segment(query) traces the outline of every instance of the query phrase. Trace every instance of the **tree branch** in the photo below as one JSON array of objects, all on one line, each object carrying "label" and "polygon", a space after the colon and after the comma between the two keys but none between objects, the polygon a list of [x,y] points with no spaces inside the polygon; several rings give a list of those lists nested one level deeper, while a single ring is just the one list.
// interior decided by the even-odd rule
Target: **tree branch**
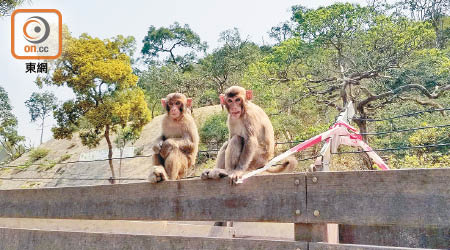
[{"label": "tree branch", "polygon": [[317,80],[308,79],[308,82],[312,83],[316,83],[327,82],[338,80],[337,79],[336,77],[330,77],[332,78],[328,78]]},{"label": "tree branch", "polygon": [[[438,103],[431,101],[422,100],[411,97],[407,96],[409,97],[399,97],[400,100],[408,101],[412,101],[415,102],[420,105],[425,106],[431,106],[439,109],[443,109],[443,106]],[[443,111],[440,112],[443,113]]]},{"label": "tree branch", "polygon": [[349,76],[350,80],[355,81],[359,81],[363,79],[369,78],[373,78],[377,76],[378,76],[379,72],[380,71],[374,70],[373,71],[369,71],[361,73],[354,73]]},{"label": "tree branch", "polygon": [[[406,91],[412,90],[414,89],[419,91],[424,95],[430,99],[436,99],[445,91],[450,89],[450,84],[448,84],[442,87],[443,88],[436,87],[435,92],[431,93],[423,86],[419,84],[406,84],[408,85],[401,86],[393,90],[388,91],[378,95],[374,95],[369,92],[369,97],[362,101],[358,104],[358,108],[361,108],[367,105],[367,104],[376,100],[382,99],[390,96],[399,94]],[[368,91],[368,90],[364,88],[360,88],[363,90]]]}]

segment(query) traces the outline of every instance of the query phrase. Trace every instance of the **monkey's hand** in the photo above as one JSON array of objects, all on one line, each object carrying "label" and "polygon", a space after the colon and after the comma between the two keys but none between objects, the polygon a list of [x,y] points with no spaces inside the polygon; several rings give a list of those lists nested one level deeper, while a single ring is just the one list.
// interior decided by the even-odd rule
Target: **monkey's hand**
[{"label": "monkey's hand", "polygon": [[194,150],[193,145],[192,143],[186,143],[184,144],[179,146],[180,150],[185,154],[191,154],[193,151]]},{"label": "monkey's hand", "polygon": [[163,141],[159,154],[160,152],[161,157],[165,158],[163,159],[167,158],[170,153],[177,145],[175,141],[170,139]]},{"label": "monkey's hand", "polygon": [[152,166],[150,170],[150,175],[149,173],[148,181],[151,183],[157,183],[169,179],[165,170],[163,166]]},{"label": "monkey's hand", "polygon": [[233,171],[229,176],[231,186],[232,185],[236,184],[239,179],[244,175],[245,171],[240,170],[237,170]]},{"label": "monkey's hand", "polygon": [[159,154],[162,147],[162,145],[163,141],[158,141],[160,142],[155,143],[152,148],[154,153],[155,154]]},{"label": "monkey's hand", "polygon": [[175,148],[176,147],[185,154],[191,154],[194,150],[194,144],[191,139],[188,139],[192,136],[188,135],[187,134],[186,138],[171,138],[166,140],[165,143],[169,143],[173,147]]},{"label": "monkey's hand", "polygon": [[205,180],[208,179],[218,179],[223,178],[228,176],[228,173],[223,169],[216,168],[216,169],[209,170],[205,170],[201,175],[201,179]]}]

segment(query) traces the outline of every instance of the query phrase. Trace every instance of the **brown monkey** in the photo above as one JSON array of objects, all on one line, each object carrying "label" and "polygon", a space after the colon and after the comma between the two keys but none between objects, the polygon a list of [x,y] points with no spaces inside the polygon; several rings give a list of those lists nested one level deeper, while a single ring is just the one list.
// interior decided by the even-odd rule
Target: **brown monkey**
[{"label": "brown monkey", "polygon": [[148,180],[153,183],[165,180],[177,180],[182,178],[186,175],[189,168],[194,165],[198,151],[199,137],[197,128],[189,109],[192,105],[192,98],[187,98],[184,94],[178,93],[171,93],[165,98],[160,100],[163,107],[167,111],[162,120],[162,134],[156,141],[153,147],[154,154],[153,157],[153,167]]},{"label": "brown monkey", "polygon": [[[228,112],[228,118],[227,123],[229,131],[229,140],[221,147],[218,156],[214,170],[207,170],[202,173],[202,179],[217,179],[228,175],[233,183],[247,172],[263,167],[274,155],[274,150],[275,144],[273,127],[266,113],[258,106],[251,102],[252,97],[252,91],[238,86],[232,86],[225,91],[225,93],[220,95],[221,104],[225,106]],[[293,157],[280,165],[270,168],[268,172],[275,173],[285,171],[292,171],[297,162]]]}]

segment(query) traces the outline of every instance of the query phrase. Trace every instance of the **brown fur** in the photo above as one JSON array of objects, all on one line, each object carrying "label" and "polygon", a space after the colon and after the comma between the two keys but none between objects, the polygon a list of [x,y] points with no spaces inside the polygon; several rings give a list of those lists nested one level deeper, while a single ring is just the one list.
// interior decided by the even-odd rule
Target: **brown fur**
[{"label": "brown fur", "polygon": [[[230,176],[233,182],[247,172],[263,167],[268,161],[274,157],[274,150],[275,144],[273,127],[266,113],[258,106],[250,101],[252,97],[252,93],[242,87],[234,86],[226,90],[224,95],[221,95],[221,103],[226,107],[229,114],[227,122],[229,133],[229,139],[220,149],[214,170],[207,170],[202,173],[202,179],[216,179],[227,176]],[[291,171],[297,163],[295,159],[290,159],[279,166],[271,168],[268,172],[272,173],[276,173],[284,171]],[[233,118],[232,112],[237,113]],[[242,100],[239,103],[235,100]],[[239,117],[236,116],[239,112]]]},{"label": "brown fur", "polygon": [[[153,183],[165,180],[178,180],[182,178],[187,174],[187,170],[195,164],[196,158],[198,151],[199,137],[197,128],[194,120],[190,113],[189,109],[193,99],[187,99],[184,94],[178,93],[171,93],[166,98],[161,100],[163,106],[167,111],[162,120],[162,134],[155,142],[153,148],[154,153],[153,160],[153,166],[148,180]],[[172,111],[176,112],[178,110],[180,115],[176,117],[171,116]]]}]

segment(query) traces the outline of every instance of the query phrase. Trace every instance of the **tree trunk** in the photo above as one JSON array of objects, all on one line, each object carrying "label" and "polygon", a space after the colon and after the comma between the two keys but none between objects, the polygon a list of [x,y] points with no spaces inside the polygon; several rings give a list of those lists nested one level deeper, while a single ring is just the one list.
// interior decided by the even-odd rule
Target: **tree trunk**
[{"label": "tree trunk", "polygon": [[110,182],[111,184],[115,184],[115,176],[113,164],[112,159],[113,152],[112,149],[112,144],[109,135],[110,129],[109,125],[106,125],[105,132],[105,134],[104,135],[108,145],[108,160],[111,172],[111,178]]},{"label": "tree trunk", "polygon": [[154,112],[156,107],[158,103],[159,102],[154,102],[151,107],[151,117],[153,120],[154,116]]},{"label": "tree trunk", "polygon": [[[359,131],[362,135],[362,138],[364,142],[368,144],[368,139],[366,133],[368,132],[367,125],[367,121],[365,120],[356,120],[356,124],[358,125]],[[367,153],[362,153],[362,155],[361,155],[363,159],[365,167],[365,169],[369,169],[373,170],[372,165],[372,161],[370,157],[369,157]],[[368,118],[366,114],[365,115],[364,107],[359,107],[357,104],[357,110],[359,114],[359,117],[363,119],[367,119]]]},{"label": "tree trunk", "polygon": [[154,110],[155,106],[154,105],[151,109],[151,117],[153,120],[154,116]]},{"label": "tree trunk", "polygon": [[123,148],[120,148],[120,153],[119,168],[119,184],[121,181],[120,182],[121,175],[121,171],[122,161],[123,153],[125,145],[123,145]]},{"label": "tree trunk", "polygon": [[[359,131],[362,135],[362,137],[363,141],[367,143],[368,141],[366,133],[367,133],[367,122],[364,120],[356,120],[356,124],[358,125]],[[360,117],[365,119],[366,117],[365,115],[360,113]]]},{"label": "tree trunk", "polygon": [[40,140],[40,144],[42,144],[43,140],[44,125],[44,123],[45,119],[42,119],[41,132]]},{"label": "tree trunk", "polygon": [[1,145],[9,157],[9,159],[13,159],[14,154],[11,148],[10,150],[7,146],[7,145],[6,141],[0,141]]}]

